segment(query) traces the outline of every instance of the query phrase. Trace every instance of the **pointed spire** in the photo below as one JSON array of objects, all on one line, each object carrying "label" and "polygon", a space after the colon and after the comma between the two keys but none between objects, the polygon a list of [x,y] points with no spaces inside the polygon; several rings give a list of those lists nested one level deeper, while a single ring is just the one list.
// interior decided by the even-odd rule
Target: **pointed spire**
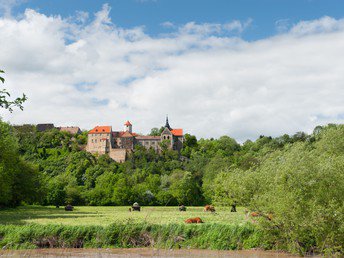
[{"label": "pointed spire", "polygon": [[168,115],[166,115],[166,121],[165,128],[168,128],[170,131],[172,129],[169,124],[168,117]]}]

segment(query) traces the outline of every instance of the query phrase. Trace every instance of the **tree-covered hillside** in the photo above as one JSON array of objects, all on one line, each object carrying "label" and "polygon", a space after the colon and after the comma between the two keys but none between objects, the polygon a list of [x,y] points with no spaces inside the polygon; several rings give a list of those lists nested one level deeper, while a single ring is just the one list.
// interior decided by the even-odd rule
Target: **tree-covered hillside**
[{"label": "tree-covered hillside", "polygon": [[254,142],[249,140],[242,144],[227,136],[223,136],[218,139],[203,139],[197,140],[195,136],[185,134],[185,146],[180,154],[165,148],[158,154],[153,150],[138,147],[125,163],[116,163],[106,155],[96,156],[84,151],[87,135],[87,131],[79,135],[74,135],[54,129],[46,132],[37,132],[34,126],[12,126],[0,121],[0,206],[15,206],[21,203],[63,206],[67,203],[75,205],[128,205],[138,201],[141,205],[203,205],[209,203],[228,206],[235,205],[246,207],[248,212],[254,211],[258,216],[258,223],[267,237],[267,245],[272,244],[280,248],[299,251],[304,250],[311,251],[342,250],[344,241],[344,125],[331,124],[325,127],[318,126],[310,136],[301,132],[291,136],[285,135],[275,138],[262,136]]}]

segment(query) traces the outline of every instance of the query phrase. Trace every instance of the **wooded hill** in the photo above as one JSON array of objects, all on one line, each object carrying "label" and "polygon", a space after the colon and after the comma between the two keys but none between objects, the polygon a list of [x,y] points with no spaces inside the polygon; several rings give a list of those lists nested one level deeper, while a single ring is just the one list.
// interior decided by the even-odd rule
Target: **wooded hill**
[{"label": "wooded hill", "polygon": [[[203,139],[197,140],[195,136],[185,135],[185,146],[181,154],[164,148],[161,154],[138,147],[125,163],[118,164],[105,155],[97,157],[82,150],[82,146],[86,143],[86,134],[73,135],[55,130],[44,132],[37,132],[33,126],[13,127],[1,121],[0,126],[0,205],[4,207],[22,204],[62,205],[69,203],[76,205],[128,205],[138,201],[141,205],[202,205],[206,204],[225,205],[237,204],[260,214],[262,218],[259,224],[269,237],[290,249],[343,251],[344,237],[344,126],[332,124],[324,127],[319,126],[315,128],[312,134],[298,133],[292,136],[286,135],[275,138],[262,136],[255,141],[247,141],[241,145],[228,136],[223,136],[218,139]],[[273,220],[264,219],[269,213]]]}]

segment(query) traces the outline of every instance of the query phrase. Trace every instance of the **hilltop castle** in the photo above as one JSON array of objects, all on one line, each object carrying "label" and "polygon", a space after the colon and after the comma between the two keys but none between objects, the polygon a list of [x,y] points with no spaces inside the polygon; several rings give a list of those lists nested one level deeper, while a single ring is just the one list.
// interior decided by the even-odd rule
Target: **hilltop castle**
[{"label": "hilltop castle", "polygon": [[97,126],[88,132],[88,140],[86,150],[91,153],[108,154],[113,159],[118,162],[124,162],[128,152],[133,151],[136,145],[141,145],[148,149],[151,148],[158,152],[162,149],[159,143],[163,142],[167,144],[168,148],[179,151],[182,149],[184,137],[183,134],[183,129],[172,129],[169,124],[168,117],[166,117],[166,124],[160,136],[146,136],[137,134],[132,131],[132,124],[128,121],[125,122],[123,131],[112,131],[112,126]]}]

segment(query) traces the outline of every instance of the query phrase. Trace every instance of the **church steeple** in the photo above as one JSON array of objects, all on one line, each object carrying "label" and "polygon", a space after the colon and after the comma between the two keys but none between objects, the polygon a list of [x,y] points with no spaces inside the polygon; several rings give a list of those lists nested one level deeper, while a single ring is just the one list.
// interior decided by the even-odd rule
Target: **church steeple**
[{"label": "church steeple", "polygon": [[172,129],[169,124],[168,117],[168,115],[166,115],[166,121],[165,128],[168,128],[169,130],[173,130]]}]

